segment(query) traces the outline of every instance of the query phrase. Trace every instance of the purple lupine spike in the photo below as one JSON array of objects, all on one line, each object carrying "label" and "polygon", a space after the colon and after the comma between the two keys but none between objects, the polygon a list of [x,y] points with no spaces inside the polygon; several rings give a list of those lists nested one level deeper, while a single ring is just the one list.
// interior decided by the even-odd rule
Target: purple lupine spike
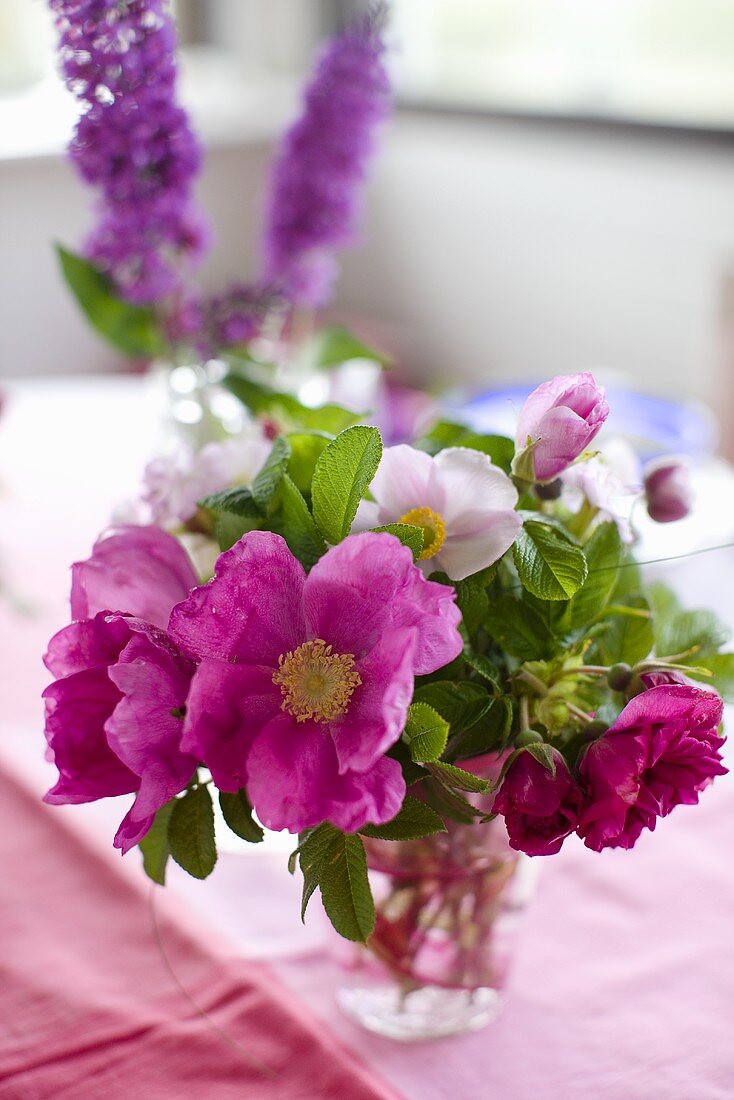
[{"label": "purple lupine spike", "polygon": [[369,159],[375,148],[375,131],[390,109],[390,82],[383,62],[385,49],[383,34],[387,6],[380,4],[326,44],[305,92],[303,112],[284,137],[272,168],[263,251],[265,281],[277,285],[285,297],[295,304],[316,308],[328,302],[338,269],[333,253],[354,243],[361,210],[363,184]]},{"label": "purple lupine spike", "polygon": [[131,302],[156,302],[179,289],[185,273],[205,252],[209,239],[208,224],[193,199],[193,184],[201,165],[202,153],[185,111],[176,104],[176,31],[164,0],[48,0],[57,24],[62,72],[82,111],[68,152],[81,178],[100,192],[99,221],[86,242],[85,255],[112,278],[119,292]]}]

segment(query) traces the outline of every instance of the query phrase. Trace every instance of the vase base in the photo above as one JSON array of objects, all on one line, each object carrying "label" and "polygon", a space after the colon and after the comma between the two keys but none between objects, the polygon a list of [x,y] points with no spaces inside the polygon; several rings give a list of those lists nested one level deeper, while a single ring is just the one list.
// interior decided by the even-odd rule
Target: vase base
[{"label": "vase base", "polygon": [[481,988],[476,990],[446,989],[435,986],[427,986],[403,995],[393,984],[379,986],[342,988],[336,996],[343,1011],[368,1030],[399,1041],[410,1042],[434,1039],[483,1028],[499,1015],[503,1002],[499,992],[491,988]]}]

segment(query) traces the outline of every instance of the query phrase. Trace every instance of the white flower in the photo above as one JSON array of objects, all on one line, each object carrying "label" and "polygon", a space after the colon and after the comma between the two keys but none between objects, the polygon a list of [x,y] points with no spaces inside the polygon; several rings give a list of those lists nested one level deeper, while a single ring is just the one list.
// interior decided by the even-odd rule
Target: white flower
[{"label": "white flower", "polygon": [[564,496],[570,507],[578,507],[584,497],[595,508],[599,510],[600,517],[615,522],[624,541],[631,542],[633,537],[629,519],[632,504],[642,488],[639,459],[630,444],[621,437],[612,437],[604,441],[604,450],[588,460],[583,460],[572,466],[561,475],[564,488]]},{"label": "white flower", "polygon": [[434,457],[407,445],[400,445],[386,449],[370,488],[375,502],[363,502],[358,513],[358,525],[363,528],[400,522],[421,527],[424,533],[424,547],[421,557],[426,571],[444,571],[452,580],[460,580],[494,563],[513,543],[522,525],[521,516],[514,510],[518,497],[512,480],[484,454],[468,448],[447,448]]},{"label": "white flower", "polygon": [[258,428],[258,432],[207,444],[198,453],[187,444],[180,444],[174,453],[155,457],[145,468],[141,496],[142,505],[147,509],[148,521],[166,527],[176,527],[193,517],[202,498],[235,485],[249,485],[263,464],[273,445]]}]

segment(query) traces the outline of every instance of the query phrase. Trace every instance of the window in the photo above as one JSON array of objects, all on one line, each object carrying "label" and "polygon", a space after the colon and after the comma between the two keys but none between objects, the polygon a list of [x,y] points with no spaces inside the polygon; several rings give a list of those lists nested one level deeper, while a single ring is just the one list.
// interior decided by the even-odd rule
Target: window
[{"label": "window", "polygon": [[537,115],[579,117],[647,124],[734,130],[734,3],[730,0],[392,0],[393,26],[397,49],[396,76],[402,99],[409,104]]}]

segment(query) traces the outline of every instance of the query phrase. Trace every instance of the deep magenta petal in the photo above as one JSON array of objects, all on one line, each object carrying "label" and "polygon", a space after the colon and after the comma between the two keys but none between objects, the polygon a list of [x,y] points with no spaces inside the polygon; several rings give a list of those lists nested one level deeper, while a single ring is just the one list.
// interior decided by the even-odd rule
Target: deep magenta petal
[{"label": "deep magenta petal", "polygon": [[296,648],[306,637],[302,606],[305,571],[281,537],[270,532],[250,532],[217,559],[214,578],[206,585],[194,589],[186,600],[175,607],[171,615],[169,629],[171,634],[185,652],[195,659],[210,659],[276,667],[280,655]]},{"label": "deep magenta petal", "polygon": [[58,678],[96,667],[105,667],[116,660],[131,636],[131,631],[124,619],[119,616],[112,617],[105,612],[101,612],[92,619],[69,624],[52,637],[43,659],[46,666],[53,675]]},{"label": "deep magenta petal", "polygon": [[234,793],[247,785],[247,758],[253,741],[262,728],[280,712],[281,692],[272,680],[273,669],[254,666],[239,666],[217,661],[203,661],[196,670],[189,693],[182,745],[183,751],[201,760],[210,771],[217,788]]},{"label": "deep magenta petal", "polygon": [[73,619],[88,619],[105,610],[115,611],[137,616],[165,629],[172,607],[186,597],[197,580],[191,561],[179,541],[157,526],[124,526],[113,529],[96,542],[91,557],[72,566],[71,610]]},{"label": "deep magenta petal", "polygon": [[521,751],[511,764],[495,798],[492,810],[504,817],[511,847],[532,856],[556,854],[567,837],[576,828],[583,799],[580,788],[572,776],[564,759],[558,750],[550,749],[556,766],[554,775],[528,751]]}]

